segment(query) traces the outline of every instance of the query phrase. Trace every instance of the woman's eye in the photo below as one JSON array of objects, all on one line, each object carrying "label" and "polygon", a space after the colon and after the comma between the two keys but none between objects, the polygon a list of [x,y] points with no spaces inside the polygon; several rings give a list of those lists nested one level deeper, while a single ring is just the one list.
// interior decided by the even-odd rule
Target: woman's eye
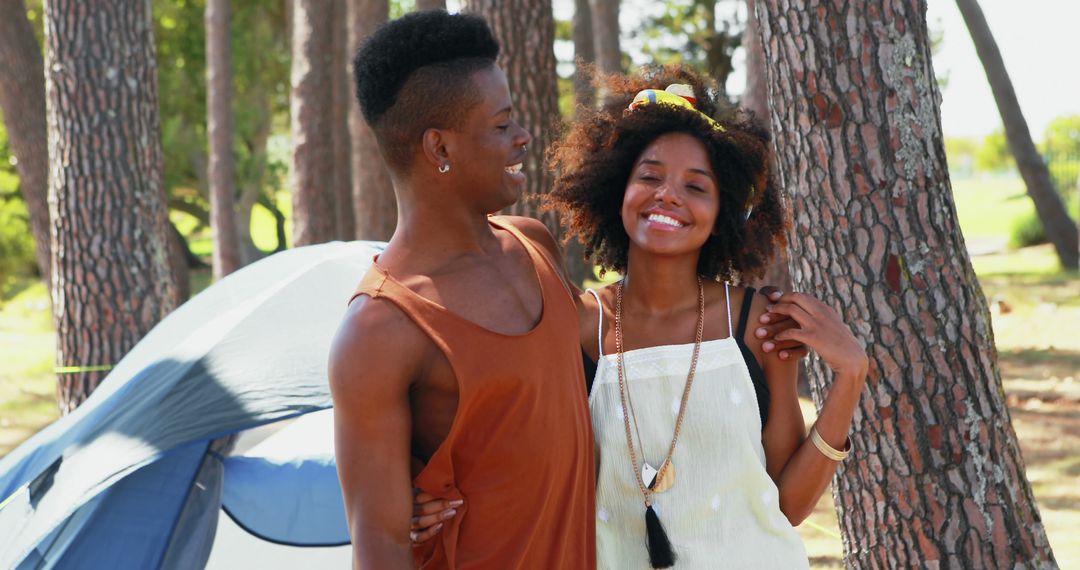
[{"label": "woman's eye", "polygon": [[639,176],[639,180],[640,179],[644,181],[658,181],[661,179],[660,178],[654,175],[650,174],[643,174]]},{"label": "woman's eye", "polygon": [[507,130],[509,127],[508,123],[507,125],[498,125],[497,128],[498,130],[503,131]]},{"label": "woman's eye", "polygon": [[695,192],[705,192],[704,188],[703,188],[699,186],[692,185],[688,186],[689,189]]}]

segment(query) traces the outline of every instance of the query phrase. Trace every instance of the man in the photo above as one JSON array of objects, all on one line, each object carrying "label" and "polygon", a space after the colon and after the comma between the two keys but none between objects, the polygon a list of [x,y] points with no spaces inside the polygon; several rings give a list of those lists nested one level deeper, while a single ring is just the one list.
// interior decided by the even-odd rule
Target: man
[{"label": "man", "polygon": [[[484,20],[474,16],[434,11],[411,14],[383,26],[364,44],[354,63],[358,99],[392,174],[399,212],[396,233],[361,284],[337,334],[329,362],[336,417],[336,454],[357,567],[382,569],[413,567],[410,533],[413,484],[456,508],[437,538],[416,550],[416,562],[428,568],[593,568],[595,564],[593,441],[588,413],[574,297],[560,273],[554,241],[540,222],[525,218],[488,218],[515,201],[525,181],[521,166],[530,137],[513,119],[506,77],[494,62],[499,48]],[[417,457],[425,464],[414,480],[409,458]]]}]

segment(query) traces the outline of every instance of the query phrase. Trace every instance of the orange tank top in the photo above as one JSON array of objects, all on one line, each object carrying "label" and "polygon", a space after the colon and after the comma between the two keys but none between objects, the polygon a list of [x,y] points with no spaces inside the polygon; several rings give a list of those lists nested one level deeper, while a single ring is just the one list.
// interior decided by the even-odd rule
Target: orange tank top
[{"label": "orange tank top", "polygon": [[373,264],[356,292],[395,303],[442,350],[456,375],[459,391],[458,409],[449,434],[414,480],[414,485],[440,498],[466,501],[437,536],[413,550],[419,568],[478,569],[595,569],[595,475],[592,431],[586,395],[576,311],[573,298],[546,255],[510,224],[493,217],[490,224],[511,233],[525,247],[535,268],[542,292],[543,306],[541,321],[528,333],[513,336],[496,333],[472,323],[403,286],[377,264]]}]

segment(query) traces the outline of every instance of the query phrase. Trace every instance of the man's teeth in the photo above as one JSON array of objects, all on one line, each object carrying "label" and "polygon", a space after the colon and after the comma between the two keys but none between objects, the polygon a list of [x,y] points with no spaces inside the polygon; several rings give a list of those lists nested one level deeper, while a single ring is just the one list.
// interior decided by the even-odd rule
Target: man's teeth
[{"label": "man's teeth", "polygon": [[658,214],[650,214],[647,219],[651,222],[655,222],[673,226],[676,227],[681,227],[685,225],[681,222],[670,217],[664,215]]},{"label": "man's teeth", "polygon": [[505,172],[512,174],[516,174],[521,171],[523,167],[523,163],[518,163],[511,166],[505,167]]}]

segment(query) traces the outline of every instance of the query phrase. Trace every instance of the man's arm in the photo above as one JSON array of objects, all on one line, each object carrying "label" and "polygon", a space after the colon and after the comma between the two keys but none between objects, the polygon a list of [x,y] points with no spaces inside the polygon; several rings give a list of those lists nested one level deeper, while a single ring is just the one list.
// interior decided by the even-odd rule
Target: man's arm
[{"label": "man's arm", "polygon": [[329,360],[330,385],[335,409],[335,452],[353,548],[354,568],[404,569],[413,567],[409,533],[412,505],[410,462],[411,420],[409,388],[426,351],[427,339],[403,313],[388,302],[361,297],[351,305],[334,339]]}]

